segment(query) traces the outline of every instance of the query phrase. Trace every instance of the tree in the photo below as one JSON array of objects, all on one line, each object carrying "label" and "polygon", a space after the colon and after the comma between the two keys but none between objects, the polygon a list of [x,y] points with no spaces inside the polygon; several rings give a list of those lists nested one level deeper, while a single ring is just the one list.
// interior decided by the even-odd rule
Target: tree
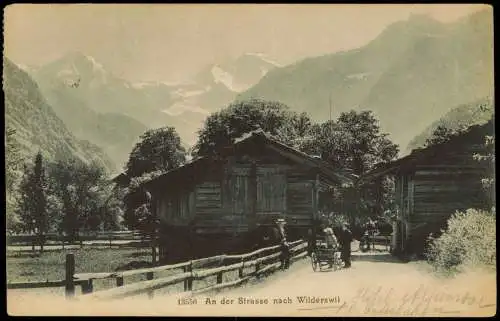
[{"label": "tree", "polygon": [[44,236],[47,231],[48,224],[47,217],[47,205],[46,192],[47,186],[44,167],[43,162],[43,158],[40,152],[36,156],[35,161],[33,181],[33,193],[35,209],[35,219],[38,232],[39,242],[41,249],[43,253],[43,246],[45,242]]},{"label": "tree", "polygon": [[43,158],[40,152],[36,155],[33,168],[26,165],[23,180],[20,186],[20,193],[21,197],[19,205],[19,214],[26,229],[31,232],[35,232],[38,237],[38,242],[43,253],[44,237],[48,227],[47,216],[47,195],[46,197],[47,188]]},{"label": "tree", "polygon": [[130,155],[126,168],[126,174],[129,180],[129,185],[122,190],[123,198],[123,203],[125,207],[124,216],[124,224],[130,228],[143,230],[150,233],[153,225],[144,223],[153,220],[151,211],[143,210],[149,206],[146,191],[142,188],[141,184],[167,171],[178,167],[186,162],[186,150],[181,146],[181,141],[179,136],[173,127],[162,128],[150,130],[143,134]]},{"label": "tree", "polygon": [[142,184],[164,173],[161,171],[153,171],[155,172],[146,173],[139,177],[135,177],[131,179],[129,185],[125,188],[120,190],[123,196],[123,201],[125,208],[123,215],[124,217],[124,223],[128,228],[141,230],[149,234],[153,231],[147,229],[152,226],[145,223],[153,220],[153,218],[148,216],[152,215],[150,208],[150,195],[142,188]]},{"label": "tree", "polygon": [[399,151],[398,146],[391,141],[386,133],[381,133],[379,128],[378,121],[373,115],[371,111],[350,111],[341,113],[337,121],[330,121],[317,125],[311,126],[310,132],[312,137],[302,148],[305,153],[321,155],[324,160],[330,162],[335,168],[350,169],[355,175],[360,175],[372,169],[375,164],[392,160],[396,157]]},{"label": "tree", "polygon": [[108,185],[105,169],[96,163],[87,164],[77,158],[73,159],[58,160],[51,164],[50,169],[51,189],[60,202],[60,206],[62,211],[62,215],[59,220],[59,230],[66,233],[72,242],[76,239],[80,229],[96,230],[102,229],[104,217],[110,213],[107,200],[112,195]]},{"label": "tree", "polygon": [[450,129],[444,125],[439,125],[434,131],[431,137],[426,140],[425,147],[427,147],[438,144],[448,141],[451,137],[455,136],[458,132],[458,131]]},{"label": "tree", "polygon": [[227,107],[220,111],[212,114],[207,118],[202,129],[199,131],[198,140],[194,148],[194,152],[195,156],[201,156],[213,154],[217,154],[220,149],[234,142],[234,140],[249,132],[259,129],[290,145],[300,145],[299,139],[308,132],[311,122],[308,116],[304,113],[300,114],[290,111],[288,106],[276,101],[269,101],[258,99],[251,99],[234,102]]},{"label": "tree", "polygon": [[[488,168],[488,175],[481,180],[481,182],[489,198],[490,202],[494,207],[495,201],[495,188],[496,184],[495,175],[495,141],[494,130],[492,130],[492,135],[486,135],[484,143],[485,152],[481,154],[482,153],[475,153],[472,158],[478,161],[486,163]],[[482,112],[483,111],[494,109],[492,105],[480,105],[479,108]],[[494,113],[492,117],[486,126],[492,129],[494,128]],[[494,208],[492,212],[496,213],[495,212]]]},{"label": "tree", "polygon": [[175,168],[186,162],[186,152],[182,144],[179,136],[173,127],[163,127],[163,128],[148,130],[140,137],[140,141],[136,144],[129,157],[126,167],[126,173],[129,178],[142,176],[143,174],[158,170],[165,171]]},{"label": "tree", "polygon": [[[312,137],[304,142],[302,149],[305,153],[320,155],[322,159],[330,163],[333,167],[350,171],[354,174],[360,176],[373,168],[375,164],[391,161],[397,157],[399,150],[398,146],[391,141],[386,133],[381,133],[377,120],[371,111],[351,111],[342,113],[336,121],[328,121],[321,124],[312,125],[310,131]],[[361,212],[372,215],[383,212],[391,203],[393,187],[388,177],[363,186],[360,190],[350,187],[337,188],[338,197],[332,198],[332,205],[337,212],[349,212],[356,215]]]}]

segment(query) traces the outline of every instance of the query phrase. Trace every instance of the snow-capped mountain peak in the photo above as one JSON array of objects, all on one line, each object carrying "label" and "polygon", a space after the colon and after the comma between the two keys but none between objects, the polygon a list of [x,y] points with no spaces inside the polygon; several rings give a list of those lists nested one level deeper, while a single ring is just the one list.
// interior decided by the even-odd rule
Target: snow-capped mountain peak
[{"label": "snow-capped mountain peak", "polygon": [[[131,82],[116,76],[94,57],[78,52],[72,52],[40,68],[34,73],[34,77],[48,97],[64,97],[68,102],[72,99],[99,113],[122,113],[138,120],[148,126],[156,127],[168,124],[176,127],[183,140],[190,141],[196,137],[196,131],[202,126],[203,122],[210,113],[221,109],[233,101],[239,93],[244,91],[259,82],[268,71],[276,67],[275,63],[268,60],[264,54],[257,53],[245,54],[237,58],[210,65],[205,68],[188,81],[170,82],[160,80]],[[64,106],[71,106],[70,102]],[[53,102],[58,104],[58,99]]]},{"label": "snow-capped mountain peak", "polygon": [[282,67],[281,64],[278,63],[272,59],[267,55],[263,53],[256,52],[253,52],[249,53],[244,54],[248,56],[253,56],[257,57],[263,61],[275,66],[276,67]]},{"label": "snow-capped mountain peak", "polygon": [[216,65],[212,67],[211,72],[212,75],[215,83],[221,83],[225,85],[226,87],[232,91],[238,92],[242,91],[242,88],[238,88],[238,86],[234,83],[233,76],[229,73],[223,70],[223,69]]}]

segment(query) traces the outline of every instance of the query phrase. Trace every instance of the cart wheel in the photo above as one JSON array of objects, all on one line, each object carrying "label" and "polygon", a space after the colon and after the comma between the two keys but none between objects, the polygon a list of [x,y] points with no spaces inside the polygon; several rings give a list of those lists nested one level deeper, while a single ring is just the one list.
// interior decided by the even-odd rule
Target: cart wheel
[{"label": "cart wheel", "polygon": [[364,252],[363,253],[368,251],[369,247],[369,246],[368,242],[360,242],[359,247],[360,252]]},{"label": "cart wheel", "polygon": [[313,270],[314,271],[316,271],[318,267],[317,257],[315,253],[312,253],[311,256],[311,262]]}]

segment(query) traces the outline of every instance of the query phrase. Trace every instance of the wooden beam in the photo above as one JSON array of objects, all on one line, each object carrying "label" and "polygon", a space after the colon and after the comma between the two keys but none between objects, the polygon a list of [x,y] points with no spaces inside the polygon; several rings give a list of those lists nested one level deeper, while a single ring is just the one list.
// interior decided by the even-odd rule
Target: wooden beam
[{"label": "wooden beam", "polygon": [[7,283],[7,288],[10,289],[27,289],[40,288],[61,287],[65,286],[66,284],[65,280],[53,281],[48,281],[48,280],[45,282],[25,282]]},{"label": "wooden beam", "polygon": [[312,217],[313,219],[317,217],[319,209],[319,183],[320,185],[319,179],[319,175],[318,172],[315,176],[315,179],[313,183],[312,195],[313,199],[313,210]]},{"label": "wooden beam", "polygon": [[255,161],[252,161],[250,173],[249,186],[249,194],[251,207],[251,211],[249,220],[250,224],[250,229],[252,229],[256,228],[257,224],[257,219],[256,215],[257,207],[257,167]]},{"label": "wooden beam", "polygon": [[145,294],[158,289],[174,284],[181,282],[185,280],[191,276],[191,272],[186,272],[163,278],[139,282],[124,286],[113,288],[108,290],[98,291],[88,295],[82,296],[82,298],[89,299],[95,299],[99,300],[104,299],[114,299],[123,298],[140,294]]}]

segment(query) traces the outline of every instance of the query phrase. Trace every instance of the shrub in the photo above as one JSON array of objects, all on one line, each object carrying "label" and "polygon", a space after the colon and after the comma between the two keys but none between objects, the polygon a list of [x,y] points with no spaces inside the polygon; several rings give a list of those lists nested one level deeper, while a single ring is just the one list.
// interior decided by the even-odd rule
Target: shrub
[{"label": "shrub", "polygon": [[495,210],[487,211],[473,209],[469,209],[465,212],[456,212],[448,221],[448,228],[444,230],[439,238],[429,239],[429,245],[427,255],[428,260],[437,270],[452,271],[458,271],[465,267],[496,267],[496,219]]}]

